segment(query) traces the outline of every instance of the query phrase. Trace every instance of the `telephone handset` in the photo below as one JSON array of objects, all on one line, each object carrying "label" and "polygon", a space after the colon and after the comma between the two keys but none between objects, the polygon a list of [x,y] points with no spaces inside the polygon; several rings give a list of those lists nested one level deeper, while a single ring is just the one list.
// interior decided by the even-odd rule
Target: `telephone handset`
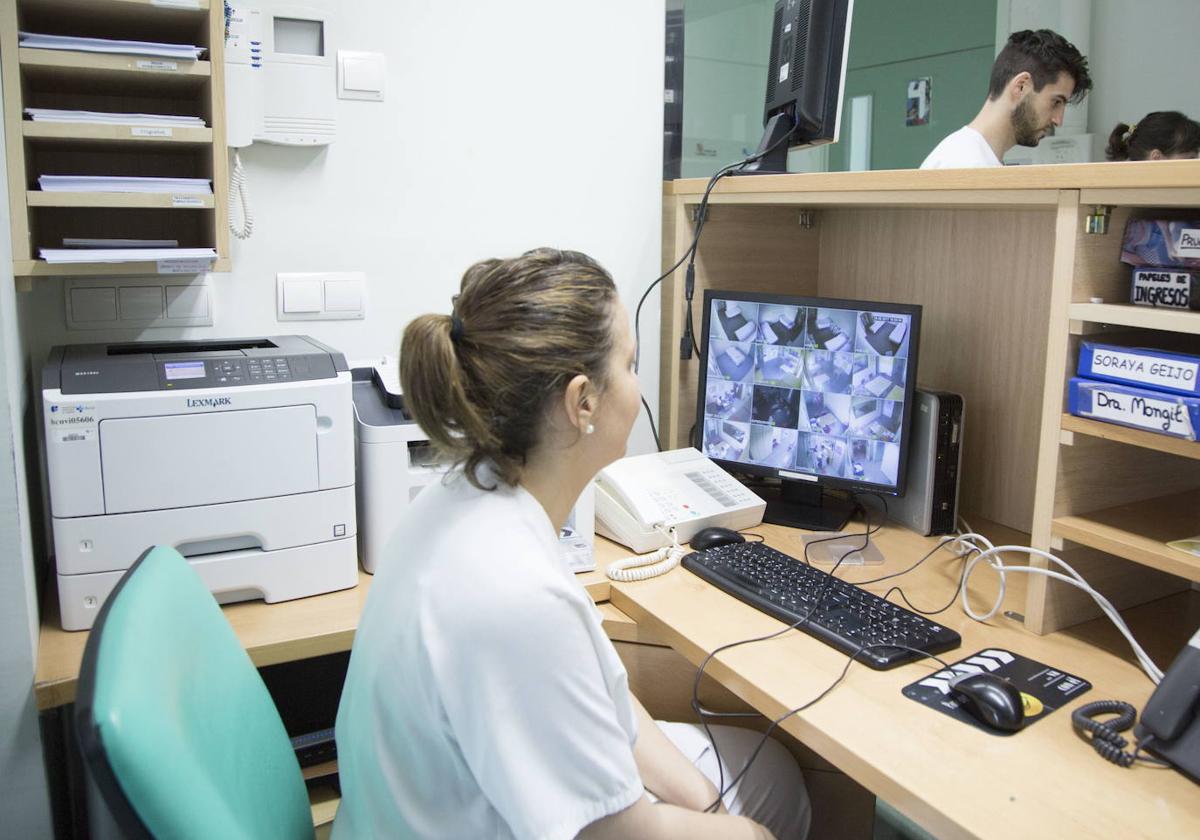
[{"label": "telephone handset", "polygon": [[[233,152],[233,162],[230,172],[230,216],[228,221],[231,233],[239,239],[248,239],[252,232],[253,222],[245,174],[238,151],[254,142],[256,128],[261,121],[264,93],[263,60],[265,36],[264,17],[259,9],[247,7],[234,7],[224,2],[225,27],[226,143]],[[232,213],[235,200],[242,206],[242,224],[235,226]]]},{"label": "telephone handset", "polygon": [[[1072,723],[1098,754],[1110,762],[1128,768],[1139,760],[1169,764],[1200,783],[1200,631],[1198,631],[1171,664],[1148,701],[1134,732],[1136,743],[1134,749],[1127,751],[1128,741],[1120,734],[1134,725],[1137,715],[1133,705],[1120,701],[1099,701],[1086,704],[1072,712]],[[1143,756],[1143,751],[1155,755],[1159,759]],[[1116,715],[1105,719],[1098,719],[1102,715]]]},{"label": "telephone handset", "polygon": [[1200,631],[1196,632],[1172,663],[1145,708],[1134,732],[1140,744],[1168,761],[1196,781],[1200,781]]},{"label": "telephone handset", "polygon": [[762,521],[766,503],[731,477],[696,449],[686,448],[665,452],[629,457],[613,463],[600,472],[595,481],[597,532],[641,553],[672,545],[671,528],[678,543],[686,543],[697,531],[710,526],[722,526],[737,530],[755,526]]}]

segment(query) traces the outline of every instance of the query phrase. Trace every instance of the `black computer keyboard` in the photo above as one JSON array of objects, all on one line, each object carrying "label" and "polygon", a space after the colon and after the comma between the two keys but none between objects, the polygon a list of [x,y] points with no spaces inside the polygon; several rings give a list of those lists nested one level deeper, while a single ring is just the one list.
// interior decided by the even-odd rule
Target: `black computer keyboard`
[{"label": "black computer keyboard", "polygon": [[[682,558],[683,567],[740,600],[790,625],[807,618],[798,629],[850,655],[870,644],[856,658],[873,668],[882,670],[922,657],[906,647],[935,654],[960,646],[961,635],[911,611],[761,543],[739,543],[692,553]],[[873,647],[877,645],[901,645],[905,647]]]}]

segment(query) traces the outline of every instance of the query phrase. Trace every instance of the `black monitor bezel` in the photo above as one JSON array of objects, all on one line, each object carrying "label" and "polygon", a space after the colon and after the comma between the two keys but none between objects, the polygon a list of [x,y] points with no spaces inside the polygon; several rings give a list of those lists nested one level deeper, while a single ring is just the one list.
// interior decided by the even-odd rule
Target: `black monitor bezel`
[{"label": "black monitor bezel", "polygon": [[[793,481],[825,488],[877,493],[884,495],[901,495],[905,492],[912,421],[912,411],[915,398],[921,327],[922,306],[915,304],[791,295],[746,291],[705,289],[704,294],[696,406],[696,448],[726,471]],[[803,473],[798,471],[714,458],[704,451],[704,429],[712,305],[714,300],[731,300],[750,303],[871,311],[911,316],[910,337],[905,380],[897,483],[895,487],[840,477]]]}]

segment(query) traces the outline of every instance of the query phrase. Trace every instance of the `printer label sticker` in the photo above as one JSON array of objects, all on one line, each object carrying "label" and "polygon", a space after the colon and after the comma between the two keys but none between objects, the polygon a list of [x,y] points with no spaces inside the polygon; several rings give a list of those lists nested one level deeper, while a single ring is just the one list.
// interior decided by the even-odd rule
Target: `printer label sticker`
[{"label": "printer label sticker", "polygon": [[54,442],[85,442],[90,440],[96,429],[96,406],[76,404],[52,404],[49,408],[49,426]]}]

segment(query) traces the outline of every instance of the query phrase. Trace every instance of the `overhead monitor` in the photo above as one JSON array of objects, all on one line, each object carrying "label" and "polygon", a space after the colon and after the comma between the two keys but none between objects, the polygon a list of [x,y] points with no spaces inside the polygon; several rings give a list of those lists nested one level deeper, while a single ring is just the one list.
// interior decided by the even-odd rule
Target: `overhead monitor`
[{"label": "overhead monitor", "polygon": [[736,170],[734,174],[767,174],[787,172],[787,155],[790,148],[814,146],[838,141],[840,132],[841,110],[854,0],[776,0],[769,56],[764,116],[764,133],[756,154],[762,156],[754,162]]},{"label": "overhead monitor", "polygon": [[826,496],[825,489],[835,488],[891,494],[903,493],[920,332],[921,307],[915,305],[709,290],[705,292],[696,426],[702,452],[730,472],[783,479],[778,493],[767,492],[766,521],[818,530],[836,530],[844,524],[855,506],[850,501]]}]

